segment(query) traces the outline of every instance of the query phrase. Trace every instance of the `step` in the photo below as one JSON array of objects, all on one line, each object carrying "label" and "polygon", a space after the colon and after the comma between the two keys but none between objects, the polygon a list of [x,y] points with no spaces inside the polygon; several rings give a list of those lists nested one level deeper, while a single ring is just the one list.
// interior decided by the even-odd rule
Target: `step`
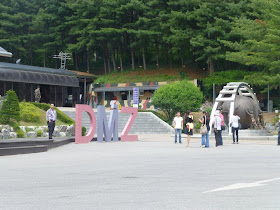
[{"label": "step", "polygon": [[45,140],[33,139],[8,139],[6,140],[1,140],[0,143],[0,148],[4,148],[19,147],[36,146],[47,146],[53,143],[53,140],[43,139]]},{"label": "step", "polygon": [[73,138],[58,140],[56,140],[48,146],[48,149],[51,149],[59,147],[70,143],[75,142],[75,138],[73,136]]},{"label": "step", "polygon": [[38,145],[34,146],[30,146],[12,147],[0,148],[0,156],[11,155],[26,154],[33,153],[46,152],[48,150],[48,146],[44,145]]}]

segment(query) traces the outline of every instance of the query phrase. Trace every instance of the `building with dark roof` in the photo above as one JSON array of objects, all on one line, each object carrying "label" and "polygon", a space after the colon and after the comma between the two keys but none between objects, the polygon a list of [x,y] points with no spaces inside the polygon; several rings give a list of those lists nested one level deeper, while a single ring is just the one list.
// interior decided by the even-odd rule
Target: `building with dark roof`
[{"label": "building with dark roof", "polygon": [[22,100],[33,102],[34,100],[34,92],[37,86],[39,86],[41,91],[41,102],[48,103],[53,103],[57,106],[74,106],[78,103],[86,103],[87,90],[87,86],[94,81],[95,75],[89,74],[84,75],[82,72],[78,72],[65,70],[40,67],[25,65],[8,63],[4,63],[0,62],[0,95],[4,96],[7,90],[13,89],[17,94],[20,101],[24,101]]}]

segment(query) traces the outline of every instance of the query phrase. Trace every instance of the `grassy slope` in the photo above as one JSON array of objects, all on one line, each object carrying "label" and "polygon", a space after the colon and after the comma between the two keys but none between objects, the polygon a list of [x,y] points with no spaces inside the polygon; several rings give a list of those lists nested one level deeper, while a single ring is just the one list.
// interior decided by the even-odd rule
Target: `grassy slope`
[{"label": "grassy slope", "polygon": [[185,75],[186,74],[188,78],[192,79],[196,79],[202,77],[206,73],[201,70],[197,70],[185,68],[171,68],[169,69],[165,69],[143,70],[128,71],[120,72],[116,72],[100,76],[98,78],[95,82],[96,83],[106,84],[123,83],[145,82],[154,82],[169,81],[173,81],[178,80],[182,78],[180,75]]},{"label": "grassy slope", "polygon": [[[40,118],[40,122],[35,122],[37,123],[32,122],[28,122],[20,121],[20,125],[23,126],[47,126],[46,117],[46,113],[45,111],[38,108],[41,114]],[[62,125],[66,125],[66,123],[61,122],[63,121],[57,120],[56,123],[57,126]]]},{"label": "grassy slope", "polygon": [[[35,106],[34,109],[35,109],[40,112],[40,117],[39,122],[28,122],[20,121],[20,125],[23,126],[45,126],[47,125],[46,118],[46,111]],[[68,125],[69,123],[62,122],[62,121],[58,119],[56,122],[56,124],[57,126],[62,125]]]}]

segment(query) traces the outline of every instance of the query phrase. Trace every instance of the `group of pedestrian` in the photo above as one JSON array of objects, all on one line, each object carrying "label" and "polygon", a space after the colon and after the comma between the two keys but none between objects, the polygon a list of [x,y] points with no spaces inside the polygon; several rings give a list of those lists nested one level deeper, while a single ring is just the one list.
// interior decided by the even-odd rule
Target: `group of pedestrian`
[{"label": "group of pedestrian", "polygon": [[[223,112],[217,110],[214,115],[214,117],[212,121],[212,125],[210,125],[210,115],[205,111],[203,111],[203,115],[199,120],[200,124],[201,122],[201,127],[200,132],[202,135],[201,147],[209,148],[210,146],[209,144],[210,126],[212,126],[214,130],[215,139],[216,143],[216,147],[224,145],[223,144],[222,131],[225,130],[224,117],[222,113]],[[181,116],[180,112],[177,112],[175,117],[173,121],[173,124],[175,132],[175,145],[177,142],[177,137],[179,134],[179,143],[182,144],[181,138],[181,134],[184,126],[184,120]],[[194,121],[190,111],[187,111],[185,117],[185,132],[187,135],[187,143],[186,147],[190,147],[190,138],[193,134],[193,130],[194,126],[193,121]],[[233,138],[233,142],[235,145],[235,141],[238,145],[238,131],[240,127],[240,123],[239,122],[240,118],[237,114],[237,112],[234,112],[234,113],[230,120],[230,127],[232,128]]]},{"label": "group of pedestrian", "polygon": [[[182,144],[181,137],[182,129],[183,131],[184,120],[181,116],[180,112],[178,112],[177,111],[176,116],[173,121],[173,125],[175,132],[175,145],[177,142],[177,137],[179,134],[179,143]],[[192,116],[190,111],[187,111],[186,114],[185,119],[185,123],[186,127],[185,132],[187,135],[187,147],[191,146],[190,145],[190,138],[193,134],[193,127],[194,129],[193,120],[193,116]]]}]

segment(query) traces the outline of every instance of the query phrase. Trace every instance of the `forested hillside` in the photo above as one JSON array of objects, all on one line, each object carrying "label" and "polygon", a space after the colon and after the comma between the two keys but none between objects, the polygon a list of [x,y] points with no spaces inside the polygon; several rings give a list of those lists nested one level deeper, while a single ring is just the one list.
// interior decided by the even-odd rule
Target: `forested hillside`
[{"label": "forested hillside", "polygon": [[[266,18],[270,18],[271,10],[279,7],[279,2],[275,0],[268,1],[264,0],[1,0],[0,5],[1,14],[0,19],[0,45],[14,54],[13,60],[7,60],[13,62],[20,57],[25,65],[26,64],[59,68],[59,61],[51,57],[61,51],[72,53],[72,59],[68,64],[69,69],[88,71],[92,73],[107,73],[115,71],[132,70],[137,68],[152,69],[163,67],[179,67],[186,66],[197,69],[205,68],[209,72],[232,69],[262,70],[262,66],[265,62],[257,62],[261,56],[257,58],[248,57],[254,50],[261,51],[254,47],[256,43],[247,40],[255,39],[260,42],[267,32],[267,23],[276,28],[278,22],[266,22]],[[267,47],[268,53],[270,45],[263,43],[262,47]],[[266,38],[268,42],[275,37],[271,36]],[[278,31],[270,31],[275,36]],[[280,16],[278,12],[274,17],[278,17],[278,21]]]}]

